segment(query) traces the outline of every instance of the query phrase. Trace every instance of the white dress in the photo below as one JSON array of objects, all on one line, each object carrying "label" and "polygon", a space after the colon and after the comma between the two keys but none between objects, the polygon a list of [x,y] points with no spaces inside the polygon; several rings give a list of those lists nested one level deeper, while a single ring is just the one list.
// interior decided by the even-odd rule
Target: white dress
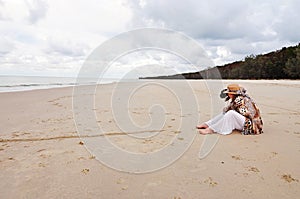
[{"label": "white dress", "polygon": [[244,116],[233,110],[229,110],[228,112],[220,114],[210,120],[204,123],[209,126],[210,130],[211,129],[215,132],[223,135],[227,135],[231,133],[235,129],[239,130],[243,130],[245,121],[246,118]]}]

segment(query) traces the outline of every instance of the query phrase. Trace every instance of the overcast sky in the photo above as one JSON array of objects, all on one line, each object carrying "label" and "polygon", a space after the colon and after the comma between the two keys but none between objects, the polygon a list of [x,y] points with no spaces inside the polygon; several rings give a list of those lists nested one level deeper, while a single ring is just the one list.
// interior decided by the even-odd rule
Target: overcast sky
[{"label": "overcast sky", "polygon": [[[33,75],[56,76],[76,76],[84,61],[95,48],[105,41],[123,32],[145,27],[151,27],[164,28],[180,32],[196,40],[205,50],[216,66],[243,59],[247,55],[264,53],[285,47],[298,44],[300,40],[300,1],[296,0],[182,0],[41,0],[0,0],[0,75]],[[114,73],[122,73],[121,64],[125,66],[170,64],[177,65],[175,59],[163,53],[154,56],[146,52],[132,54],[130,58],[121,58]],[[179,72],[185,72],[189,70],[181,66]]]}]

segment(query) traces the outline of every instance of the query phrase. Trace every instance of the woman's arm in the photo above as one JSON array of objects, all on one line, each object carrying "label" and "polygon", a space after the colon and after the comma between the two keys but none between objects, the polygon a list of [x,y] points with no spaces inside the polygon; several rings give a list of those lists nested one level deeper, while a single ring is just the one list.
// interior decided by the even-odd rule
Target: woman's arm
[{"label": "woman's arm", "polygon": [[253,119],[255,114],[255,109],[253,105],[251,100],[249,98],[245,97],[243,97],[242,101],[239,105],[237,109],[238,112],[244,116],[248,118],[249,118]]},{"label": "woman's arm", "polygon": [[234,110],[233,105],[231,102],[229,105],[223,108],[223,113],[225,113],[229,111],[230,110]]}]

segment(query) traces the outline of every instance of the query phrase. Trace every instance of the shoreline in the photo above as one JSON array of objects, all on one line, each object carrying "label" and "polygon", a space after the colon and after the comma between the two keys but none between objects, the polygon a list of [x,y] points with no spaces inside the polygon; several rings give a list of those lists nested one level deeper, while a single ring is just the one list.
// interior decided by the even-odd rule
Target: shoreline
[{"label": "shoreline", "polygon": [[[116,81],[98,84],[99,83],[94,83],[82,85],[79,86],[91,86],[98,85],[96,86],[111,84],[119,83],[138,82],[149,82],[153,81],[154,82],[165,81],[169,81],[173,82],[177,81],[198,82],[221,82],[228,83],[232,82],[249,83],[259,83],[280,84],[300,84],[300,80],[290,80],[285,79],[267,80],[268,79],[263,80],[233,79],[198,79],[149,79],[138,79],[135,81],[124,81],[120,82]],[[80,85],[65,85],[49,86],[45,85],[45,88],[40,88],[44,85],[40,85],[41,87],[37,88],[32,87],[28,86],[20,87],[19,89],[15,90],[6,90],[1,91],[0,89],[0,95],[1,93],[22,92],[40,90],[45,90],[54,89],[67,88],[71,87],[73,88]],[[10,88],[12,87],[8,86],[6,87]]]}]

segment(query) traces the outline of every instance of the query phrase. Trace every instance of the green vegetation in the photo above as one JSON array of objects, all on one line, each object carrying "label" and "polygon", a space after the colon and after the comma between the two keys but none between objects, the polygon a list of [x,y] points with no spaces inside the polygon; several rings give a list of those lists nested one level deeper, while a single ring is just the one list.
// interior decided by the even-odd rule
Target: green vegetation
[{"label": "green vegetation", "polygon": [[251,55],[246,57],[244,61],[240,62],[234,67],[229,67],[233,64],[229,64],[219,67],[218,68],[223,78],[228,79],[271,79],[300,79],[300,43],[296,46],[287,48],[285,47],[280,50],[263,55],[256,55],[258,56]]}]

